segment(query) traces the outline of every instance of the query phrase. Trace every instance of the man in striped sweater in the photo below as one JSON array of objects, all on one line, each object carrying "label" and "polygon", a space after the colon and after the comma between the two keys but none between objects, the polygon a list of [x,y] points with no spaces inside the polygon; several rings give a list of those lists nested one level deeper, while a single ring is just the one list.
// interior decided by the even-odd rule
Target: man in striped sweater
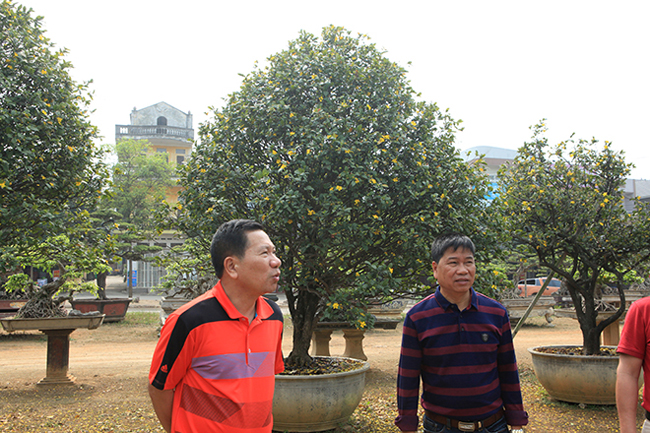
[{"label": "man in striped sweater", "polygon": [[432,269],[438,284],[436,292],[415,305],[408,313],[404,322],[397,386],[398,414],[395,423],[403,432],[416,432],[418,425],[418,400],[420,377],[423,383],[421,401],[424,411],[424,433],[455,432],[520,433],[528,422],[528,416],[523,407],[517,365],[507,310],[499,303],[475,291],[472,287],[475,277],[474,244],[467,236],[452,234],[437,238],[432,245]]}]

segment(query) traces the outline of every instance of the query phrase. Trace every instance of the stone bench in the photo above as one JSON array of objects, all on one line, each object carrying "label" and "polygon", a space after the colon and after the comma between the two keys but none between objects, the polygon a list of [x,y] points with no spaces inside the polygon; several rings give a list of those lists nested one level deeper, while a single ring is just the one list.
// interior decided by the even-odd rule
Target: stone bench
[{"label": "stone bench", "polygon": [[[348,322],[318,322],[312,336],[312,356],[331,356],[330,351],[329,344],[332,332],[336,330],[342,330],[345,341],[345,349],[342,356],[363,360],[368,359],[363,350],[363,341],[366,330],[353,328]],[[388,319],[378,318],[375,322],[374,328],[379,329],[396,329],[402,319]]]}]

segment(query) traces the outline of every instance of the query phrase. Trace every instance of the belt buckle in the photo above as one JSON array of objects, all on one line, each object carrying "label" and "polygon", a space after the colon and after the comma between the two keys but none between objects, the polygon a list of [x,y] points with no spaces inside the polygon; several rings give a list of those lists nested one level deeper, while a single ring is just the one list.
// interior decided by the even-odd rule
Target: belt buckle
[{"label": "belt buckle", "polygon": [[466,422],[458,421],[458,430],[465,432],[473,432],[476,430],[474,422]]}]

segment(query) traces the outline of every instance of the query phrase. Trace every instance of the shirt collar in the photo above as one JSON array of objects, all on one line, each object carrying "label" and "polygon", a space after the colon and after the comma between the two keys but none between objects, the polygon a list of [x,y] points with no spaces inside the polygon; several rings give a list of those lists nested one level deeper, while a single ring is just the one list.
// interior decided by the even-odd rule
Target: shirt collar
[{"label": "shirt collar", "polygon": [[[212,289],[214,296],[224,309],[225,311],[231,319],[239,319],[244,317],[234,306],[225,292],[219,280],[216,285]],[[261,320],[266,319],[273,314],[273,308],[270,306],[261,295],[257,300],[256,305],[256,316],[254,320],[258,318]]]},{"label": "shirt collar", "polygon": [[[446,310],[452,305],[442,294],[440,290],[440,286],[438,285],[434,296],[439,306],[445,310]],[[478,310],[478,296],[476,292],[473,288],[470,288],[471,298],[470,304],[470,308]]]}]

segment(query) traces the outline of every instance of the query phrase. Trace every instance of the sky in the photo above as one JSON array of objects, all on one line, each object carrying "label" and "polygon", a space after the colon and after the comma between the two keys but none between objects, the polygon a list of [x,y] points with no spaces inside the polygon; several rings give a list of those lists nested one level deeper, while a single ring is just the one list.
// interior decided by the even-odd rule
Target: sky
[{"label": "sky", "polygon": [[452,117],[463,121],[464,130],[457,134],[456,146],[462,150],[480,145],[516,149],[533,136],[529,127],[546,118],[547,137],[553,145],[570,137],[608,141],[615,150],[624,150],[627,161],[636,164],[630,178],[650,179],[650,138],[646,128],[650,120],[650,1],[551,0],[543,1],[436,1],[332,0],[325,2],[277,0],[251,0],[244,2],[213,0],[117,0],[109,1],[67,0],[14,0],[44,17],[43,26],[54,45],[70,50],[66,57],[75,67],[70,73],[77,82],[92,80],[93,99],[90,121],[99,128],[103,143],[114,143],[115,125],[130,124],[130,112],[163,101],[194,116],[195,138],[200,124],[211,118],[209,107],[222,107],[228,94],[238,91],[243,76],[253,71],[255,64],[288,47],[288,42],[297,38],[302,30],[319,36],[324,26],[335,25],[365,35],[393,61],[407,69],[411,85],[422,99],[449,111]]}]

